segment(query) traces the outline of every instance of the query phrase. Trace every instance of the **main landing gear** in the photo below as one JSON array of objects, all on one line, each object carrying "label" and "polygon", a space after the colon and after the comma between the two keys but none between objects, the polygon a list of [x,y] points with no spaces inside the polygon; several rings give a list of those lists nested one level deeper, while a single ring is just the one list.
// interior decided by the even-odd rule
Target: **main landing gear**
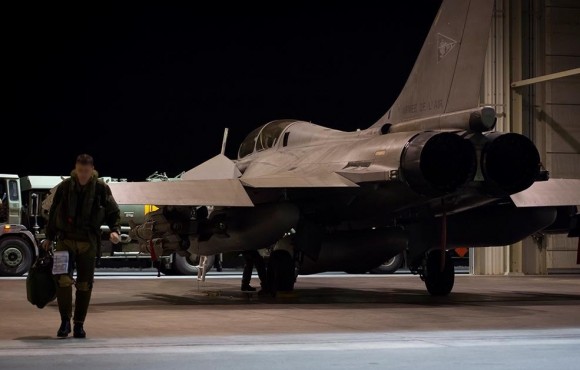
[{"label": "main landing gear", "polygon": [[[426,256],[422,268],[419,272],[420,277],[424,282],[429,293],[433,296],[445,296],[450,293],[454,285],[454,265],[450,253],[440,250],[431,250]],[[441,253],[445,254],[442,259]]]}]

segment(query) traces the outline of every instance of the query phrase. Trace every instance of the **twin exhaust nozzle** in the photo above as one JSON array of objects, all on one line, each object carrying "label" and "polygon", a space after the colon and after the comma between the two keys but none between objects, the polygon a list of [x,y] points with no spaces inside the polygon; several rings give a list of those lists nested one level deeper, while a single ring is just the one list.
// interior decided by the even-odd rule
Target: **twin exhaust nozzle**
[{"label": "twin exhaust nozzle", "polygon": [[[512,133],[489,132],[484,134],[480,132],[470,133],[469,138],[453,132],[424,132],[418,134],[408,141],[401,155],[400,161],[403,179],[415,192],[429,196],[437,196],[452,193],[474,180],[478,171],[483,175],[485,192],[497,196],[506,196],[525,190],[539,178],[541,164],[539,153],[533,142],[523,135]],[[491,124],[491,115],[482,115],[478,119],[474,118],[474,125],[484,128]],[[495,111],[493,117],[495,123]]]}]

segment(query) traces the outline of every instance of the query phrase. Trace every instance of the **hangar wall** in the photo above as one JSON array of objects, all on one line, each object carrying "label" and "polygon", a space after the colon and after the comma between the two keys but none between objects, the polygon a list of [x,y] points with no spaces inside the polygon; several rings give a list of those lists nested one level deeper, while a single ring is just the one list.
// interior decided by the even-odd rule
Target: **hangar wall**
[{"label": "hangar wall", "polygon": [[[553,178],[580,178],[580,75],[550,81],[536,86],[537,93],[530,109],[535,109],[535,128],[540,136],[544,136],[545,148],[545,163]],[[544,65],[539,65],[537,73],[548,74],[580,67],[580,0],[545,0],[545,4],[540,5],[546,14],[537,21],[545,26],[545,36],[540,39],[540,57],[543,57]],[[570,269],[580,270],[580,266],[576,264],[577,241],[560,235],[547,237],[547,272],[565,272]]]},{"label": "hangar wall", "polygon": [[[493,105],[499,114],[497,130],[519,132],[533,139],[539,149],[543,163],[553,178],[580,178],[580,75],[533,84],[525,87],[512,88],[511,83],[517,81],[580,67],[580,0],[497,0],[490,36],[481,94],[482,105]],[[580,272],[580,266],[576,264],[577,240],[559,236],[548,236],[536,238],[529,238],[512,246],[471,250],[471,272],[475,274],[542,274],[564,272]]]}]

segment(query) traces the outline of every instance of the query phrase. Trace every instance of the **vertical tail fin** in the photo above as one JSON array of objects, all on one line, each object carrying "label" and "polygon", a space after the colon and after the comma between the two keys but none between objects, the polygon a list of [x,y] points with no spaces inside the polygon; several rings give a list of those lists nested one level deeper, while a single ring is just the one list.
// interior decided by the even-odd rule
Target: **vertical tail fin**
[{"label": "vertical tail fin", "polygon": [[407,81],[396,101],[386,114],[372,126],[379,127],[387,123],[394,125],[398,123],[428,117],[434,117],[447,113],[465,110],[478,107],[481,81],[494,3],[494,0],[444,0],[431,28]]}]

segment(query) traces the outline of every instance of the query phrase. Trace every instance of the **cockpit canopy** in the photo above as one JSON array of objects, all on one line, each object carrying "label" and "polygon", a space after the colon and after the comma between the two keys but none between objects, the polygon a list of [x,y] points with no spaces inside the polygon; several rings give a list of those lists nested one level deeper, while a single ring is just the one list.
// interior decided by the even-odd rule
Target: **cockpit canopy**
[{"label": "cockpit canopy", "polygon": [[243,158],[253,153],[265,150],[271,148],[278,143],[282,134],[287,127],[297,120],[288,119],[286,120],[274,120],[253,130],[243,141],[239,148],[238,155],[238,159]]}]

